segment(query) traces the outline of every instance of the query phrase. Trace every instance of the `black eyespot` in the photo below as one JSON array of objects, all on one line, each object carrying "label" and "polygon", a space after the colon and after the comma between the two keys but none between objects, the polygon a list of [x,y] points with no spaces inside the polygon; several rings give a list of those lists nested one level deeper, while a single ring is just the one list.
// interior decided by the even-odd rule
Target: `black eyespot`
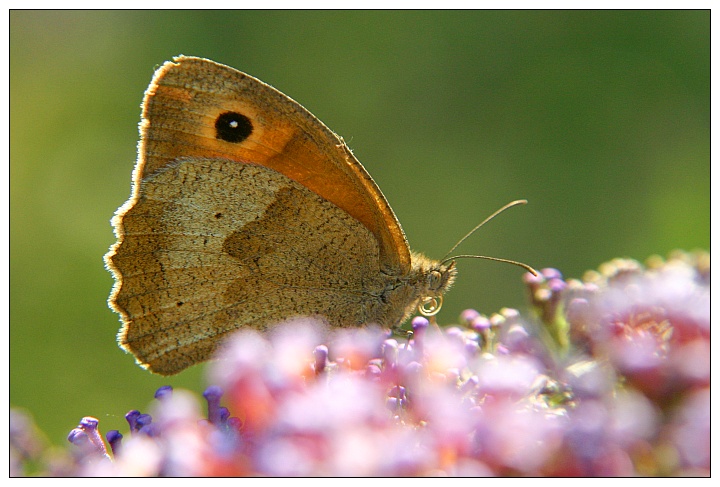
[{"label": "black eyespot", "polygon": [[239,143],[247,139],[253,131],[253,127],[249,118],[237,112],[225,112],[218,117],[215,123],[216,133],[216,138],[233,143]]}]

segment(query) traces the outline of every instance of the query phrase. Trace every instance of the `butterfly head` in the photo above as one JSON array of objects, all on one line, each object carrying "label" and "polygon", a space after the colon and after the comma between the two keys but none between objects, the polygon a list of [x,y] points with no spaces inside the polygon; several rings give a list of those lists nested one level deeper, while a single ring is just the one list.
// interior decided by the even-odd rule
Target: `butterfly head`
[{"label": "butterfly head", "polygon": [[418,304],[418,308],[421,313],[427,316],[435,315],[439,310],[442,304],[442,297],[448,290],[454,282],[457,271],[454,261],[441,262],[430,259],[421,254],[413,252],[411,255],[414,279],[415,296],[419,299]]}]

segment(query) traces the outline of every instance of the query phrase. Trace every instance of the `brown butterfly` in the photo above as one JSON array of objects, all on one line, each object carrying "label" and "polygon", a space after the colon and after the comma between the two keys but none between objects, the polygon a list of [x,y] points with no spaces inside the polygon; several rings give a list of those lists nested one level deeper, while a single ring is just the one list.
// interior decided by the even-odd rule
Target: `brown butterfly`
[{"label": "brown butterfly", "polygon": [[434,261],[410,250],[404,232],[383,194],[341,138],[295,101],[256,78],[206,59],[180,56],[158,68],[144,96],[138,159],[133,175],[132,196],[112,218],[117,240],[104,259],[116,280],[109,302],[124,322],[118,337],[121,347],[133,354],[140,365],[158,374],[171,375],[210,357],[227,334],[240,328],[264,329],[296,316],[313,316],[334,327],[355,327],[373,323],[386,327],[397,327],[420,306],[431,314],[457,275],[454,260]]}]

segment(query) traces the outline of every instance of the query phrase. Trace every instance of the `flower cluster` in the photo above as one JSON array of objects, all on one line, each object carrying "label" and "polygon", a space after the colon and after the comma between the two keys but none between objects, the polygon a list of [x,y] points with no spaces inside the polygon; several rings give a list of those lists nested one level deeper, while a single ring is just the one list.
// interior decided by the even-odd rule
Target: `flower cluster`
[{"label": "flower cluster", "polygon": [[[210,386],[204,392],[206,415],[194,394],[161,387],[148,415],[135,410],[127,413],[128,434],[110,430],[103,441],[96,418],[87,417],[69,434],[73,455],[61,474],[101,476],[550,476],[709,475],[710,428],[709,254],[674,253],[666,260],[652,257],[644,266],[632,260],[614,260],[580,280],[566,279],[554,268],[524,276],[533,310],[527,317],[510,308],[488,317],[473,310],[463,312],[456,325],[441,328],[424,318],[414,318],[409,336],[398,337],[379,329],[327,330],[310,320],[296,320],[266,335],[245,331],[235,334],[209,369]],[[28,425],[11,429],[11,443],[16,475],[35,456]]]}]

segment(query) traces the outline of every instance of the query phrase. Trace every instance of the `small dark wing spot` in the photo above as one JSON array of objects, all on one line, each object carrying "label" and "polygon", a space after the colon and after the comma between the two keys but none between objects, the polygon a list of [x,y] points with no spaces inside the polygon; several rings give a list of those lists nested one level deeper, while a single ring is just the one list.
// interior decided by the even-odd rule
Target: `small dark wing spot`
[{"label": "small dark wing spot", "polygon": [[240,143],[247,139],[253,131],[253,125],[248,117],[236,112],[226,112],[217,117],[215,124],[216,132],[216,138],[233,143]]}]

